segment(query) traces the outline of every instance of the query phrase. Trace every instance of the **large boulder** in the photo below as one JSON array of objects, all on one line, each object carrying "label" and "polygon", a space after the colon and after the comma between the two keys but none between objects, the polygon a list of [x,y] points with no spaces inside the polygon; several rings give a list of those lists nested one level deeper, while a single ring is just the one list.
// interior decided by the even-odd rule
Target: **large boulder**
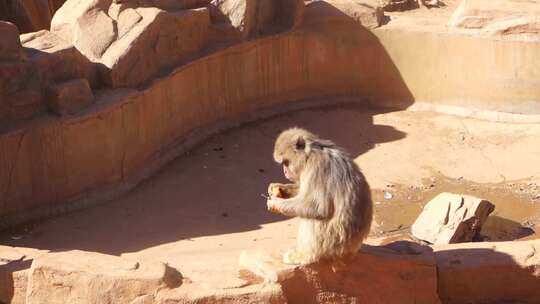
[{"label": "large boulder", "polygon": [[46,102],[50,110],[55,113],[61,115],[67,115],[74,114],[91,105],[94,101],[94,96],[87,80],[85,79],[75,79],[56,84],[50,87],[49,86]]},{"label": "large boulder", "polygon": [[22,48],[19,36],[19,32],[16,26],[11,23],[3,21],[0,21],[0,60],[17,60],[21,59],[23,55]]},{"label": "large boulder", "polygon": [[26,304],[26,289],[28,282],[28,274],[32,259],[42,254],[44,254],[48,251],[28,248],[18,248],[0,245],[0,303],[21,304]]},{"label": "large boulder", "polygon": [[129,261],[115,256],[79,251],[65,251],[45,254],[35,259],[29,272],[26,303],[30,304],[45,303],[55,304],[72,303],[84,304],[97,303],[116,303],[121,304],[144,303],[161,289],[177,287],[181,282],[181,274],[161,263],[155,262],[139,262]]},{"label": "large boulder", "polygon": [[56,82],[72,79],[83,78],[88,80],[92,88],[96,88],[100,87],[100,81],[98,75],[98,64],[92,62],[75,48],[73,44],[46,30],[21,35],[21,40],[29,55],[29,60],[39,69],[45,80],[46,86]]},{"label": "large boulder", "polygon": [[236,32],[240,39],[244,39],[251,38],[260,35],[289,30],[297,26],[301,21],[303,16],[304,4],[304,0],[213,0],[210,6],[212,17],[214,23],[225,23],[231,25],[230,29]]},{"label": "large boulder", "polygon": [[91,61],[102,65],[102,77],[107,84],[113,87],[126,87],[139,86],[164,70],[172,67],[182,61],[192,57],[204,49],[208,40],[208,30],[210,22],[209,11],[205,8],[178,10],[180,8],[203,5],[205,1],[140,1],[96,0],[86,1],[68,0],[52,19],[51,32],[72,44]]},{"label": "large boulder", "polygon": [[[110,70],[105,78],[112,87],[125,87],[136,86],[159,74],[159,72],[172,67],[180,62],[197,54],[205,48],[208,38],[208,28],[210,21],[209,14],[206,8],[186,10],[175,12],[168,12],[155,8],[139,8],[132,11],[124,10],[118,19],[123,21],[122,14],[130,12],[131,16],[125,18],[129,30],[124,30],[125,34],[111,45],[103,55],[100,61]],[[136,15],[142,16],[140,20],[132,26],[128,25],[137,19]],[[119,29],[123,26],[121,22]]]},{"label": "large boulder", "polygon": [[466,242],[472,241],[475,236],[480,232],[483,224],[489,215],[496,207],[488,201],[470,196],[448,193],[441,193],[425,205],[422,212],[412,226],[411,231],[414,236],[419,239],[434,244],[444,244]]},{"label": "large boulder", "polygon": [[536,0],[527,1],[511,0],[502,1],[480,0],[463,0],[450,19],[449,26],[451,31],[475,33],[494,35],[527,35],[537,37],[540,32],[540,1]]},{"label": "large boulder", "polygon": [[0,125],[16,120],[28,118],[45,110],[43,101],[42,82],[43,78],[37,66],[28,61],[23,52],[17,28],[13,24],[0,21],[0,121]]},{"label": "large boulder", "polygon": [[437,272],[433,255],[429,248],[408,242],[401,242],[382,247],[374,247],[365,245],[357,256],[343,264],[337,263],[333,264],[319,263],[302,266],[283,265],[280,259],[268,254],[260,252],[243,252],[240,257],[239,263],[242,270],[250,272],[262,280],[273,283],[279,283],[282,287],[287,301],[291,303],[409,303],[441,303],[437,294]]},{"label": "large boulder", "polygon": [[508,242],[496,242],[472,243],[434,246],[434,251],[437,263],[439,284],[438,291],[442,302],[450,304],[475,303],[515,303],[530,304],[537,303],[540,298],[540,239],[530,241]]}]

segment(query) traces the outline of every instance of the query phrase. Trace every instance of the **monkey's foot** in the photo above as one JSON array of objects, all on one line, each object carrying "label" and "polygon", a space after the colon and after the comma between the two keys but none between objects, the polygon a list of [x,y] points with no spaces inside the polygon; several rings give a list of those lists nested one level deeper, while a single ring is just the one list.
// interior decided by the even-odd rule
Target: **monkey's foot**
[{"label": "monkey's foot", "polygon": [[307,264],[308,262],[305,256],[301,253],[293,249],[288,249],[283,255],[283,263],[285,264],[292,265],[296,265]]}]

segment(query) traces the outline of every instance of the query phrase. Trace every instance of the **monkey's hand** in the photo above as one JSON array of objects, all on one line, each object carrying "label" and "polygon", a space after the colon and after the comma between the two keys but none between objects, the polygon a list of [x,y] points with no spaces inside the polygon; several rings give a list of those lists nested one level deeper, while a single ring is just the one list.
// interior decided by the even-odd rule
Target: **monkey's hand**
[{"label": "monkey's hand", "polygon": [[283,199],[272,197],[271,199],[267,200],[267,208],[270,212],[278,214],[282,214],[282,213],[280,206],[281,202],[282,204]]}]

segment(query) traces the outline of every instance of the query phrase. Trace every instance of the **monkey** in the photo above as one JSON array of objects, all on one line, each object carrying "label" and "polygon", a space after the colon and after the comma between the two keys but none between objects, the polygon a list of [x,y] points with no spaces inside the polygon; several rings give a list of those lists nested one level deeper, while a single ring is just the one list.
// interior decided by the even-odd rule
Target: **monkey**
[{"label": "monkey", "polygon": [[296,248],[284,252],[283,259],[284,264],[309,264],[324,260],[332,261],[354,256],[358,251],[370,231],[373,214],[373,204],[369,185],[360,169],[343,148],[339,147],[330,140],[322,139],[305,129],[294,127],[282,132],[275,141],[273,155],[274,161],[282,165],[284,176],[294,184],[270,184],[268,193],[275,192],[274,187],[284,187],[295,193],[293,197],[281,198],[272,195],[267,201],[267,207],[269,211],[282,214],[286,216],[300,218]]}]

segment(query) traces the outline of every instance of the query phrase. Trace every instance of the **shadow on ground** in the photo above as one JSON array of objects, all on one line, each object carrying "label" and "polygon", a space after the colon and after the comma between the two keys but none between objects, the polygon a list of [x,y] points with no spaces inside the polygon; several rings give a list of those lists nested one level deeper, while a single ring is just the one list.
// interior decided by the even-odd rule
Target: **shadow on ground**
[{"label": "shadow on ground", "polygon": [[[376,144],[402,139],[406,134],[392,127],[373,124],[373,115],[388,110],[377,110],[353,106],[341,107],[337,106],[293,112],[281,116],[251,124],[215,136],[185,155],[168,164],[162,171],[141,184],[131,192],[112,202],[41,222],[16,231],[11,231],[0,238],[2,244],[53,250],[79,249],[117,255],[136,251],[170,242],[198,237],[233,233],[258,229],[264,224],[279,221],[285,218],[270,214],[266,209],[265,199],[261,197],[270,182],[283,181],[279,167],[272,160],[273,141],[280,131],[291,126],[305,127],[342,145],[355,157],[373,148]],[[359,78],[351,79],[358,87],[357,94],[371,96],[374,91],[385,86],[389,92],[386,96],[404,101],[403,107],[411,104],[413,98],[396,67],[376,37],[356,21],[330,5],[321,2],[313,5],[305,20],[305,31],[309,30],[318,47],[330,42],[339,44],[338,51],[343,51],[343,55],[332,59],[340,69],[347,62],[360,63]],[[306,26],[321,16],[329,18],[320,24],[320,28]],[[384,70],[383,79],[376,79],[368,72],[373,69]],[[322,58],[313,64],[329,65],[330,58]],[[346,56],[351,49],[359,51],[357,59]],[[374,60],[362,59],[363,54]],[[366,83],[374,84],[368,88]]]}]

